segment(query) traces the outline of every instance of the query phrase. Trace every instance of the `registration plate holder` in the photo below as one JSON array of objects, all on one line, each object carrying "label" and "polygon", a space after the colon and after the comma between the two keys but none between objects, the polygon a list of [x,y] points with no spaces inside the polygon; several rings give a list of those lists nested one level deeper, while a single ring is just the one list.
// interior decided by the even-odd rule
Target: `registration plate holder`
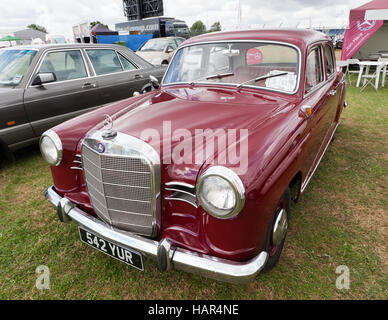
[{"label": "registration plate holder", "polygon": [[102,237],[97,235],[92,232],[85,229],[79,226],[79,230],[81,241],[105,254],[141,271],[144,271],[143,256],[139,253],[133,250],[113,242],[105,239]]}]

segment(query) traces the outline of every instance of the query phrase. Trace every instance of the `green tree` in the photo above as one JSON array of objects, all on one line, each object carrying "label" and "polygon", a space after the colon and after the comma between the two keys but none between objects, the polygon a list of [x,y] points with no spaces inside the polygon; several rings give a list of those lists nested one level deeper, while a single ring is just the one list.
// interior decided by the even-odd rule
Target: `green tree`
[{"label": "green tree", "polygon": [[46,28],[42,26],[35,24],[31,24],[27,26],[27,28],[35,30],[40,31],[47,34],[48,32]]},{"label": "green tree", "polygon": [[216,22],[211,26],[210,31],[211,32],[217,32],[222,30],[221,24],[220,22]]},{"label": "green tree", "polygon": [[195,36],[203,34],[207,32],[205,24],[201,21],[200,20],[196,22],[192,25],[192,26],[190,30],[191,31],[191,35]]},{"label": "green tree", "polygon": [[101,24],[108,28],[108,25],[104,24],[99,21],[94,21],[90,23],[90,27],[91,29],[98,24]]}]

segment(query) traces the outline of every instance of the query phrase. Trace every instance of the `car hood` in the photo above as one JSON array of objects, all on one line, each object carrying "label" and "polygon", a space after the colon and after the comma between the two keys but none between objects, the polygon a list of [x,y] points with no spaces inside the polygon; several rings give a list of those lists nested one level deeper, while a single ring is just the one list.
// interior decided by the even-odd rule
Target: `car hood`
[{"label": "car hood", "polygon": [[5,95],[13,92],[14,90],[14,88],[12,87],[4,87],[0,86],[0,95]]},{"label": "car hood", "polygon": [[[142,99],[138,100],[133,104],[112,115],[113,123],[113,130],[142,139],[151,132],[157,132],[161,141],[147,141],[158,151],[163,149],[163,139],[169,139],[172,149],[181,142],[179,138],[174,139],[174,134],[195,137],[202,130],[212,130],[215,136],[217,128],[226,131],[234,129],[239,137],[240,130],[248,130],[248,134],[257,130],[262,124],[281,113],[290,103],[279,97],[274,98],[246,91],[239,91],[235,89],[215,89],[208,87],[188,87],[184,88],[165,88],[148,95]],[[103,122],[93,129],[103,130]]]},{"label": "car hood", "polygon": [[21,89],[16,88],[12,87],[1,87],[0,85],[0,107],[4,106],[8,106],[16,104],[21,104],[22,102],[23,90]]},{"label": "car hood", "polygon": [[140,56],[142,58],[148,61],[149,62],[151,62],[156,59],[160,59],[161,62],[166,56],[166,54],[160,51],[147,51],[141,52],[143,51],[139,51],[135,53]]}]

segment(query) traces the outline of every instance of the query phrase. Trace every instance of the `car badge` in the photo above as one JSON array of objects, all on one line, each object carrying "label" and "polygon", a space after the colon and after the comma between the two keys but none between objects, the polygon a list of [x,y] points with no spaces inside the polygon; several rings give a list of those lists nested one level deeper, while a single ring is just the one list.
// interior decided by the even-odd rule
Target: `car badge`
[{"label": "car badge", "polygon": [[111,116],[110,116],[106,114],[105,116],[106,118],[104,123],[104,127],[105,131],[102,133],[102,137],[106,140],[110,140],[114,139],[117,135],[117,131],[113,131],[114,122]]},{"label": "car badge", "polygon": [[104,144],[100,143],[97,145],[97,151],[102,154],[103,153],[105,152],[105,148]]}]

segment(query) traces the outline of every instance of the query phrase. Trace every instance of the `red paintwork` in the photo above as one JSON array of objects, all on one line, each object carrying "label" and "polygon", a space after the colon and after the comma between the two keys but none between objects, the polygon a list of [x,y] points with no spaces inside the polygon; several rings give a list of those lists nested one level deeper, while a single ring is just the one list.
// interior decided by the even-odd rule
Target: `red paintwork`
[{"label": "red paintwork", "polygon": [[[159,238],[169,238],[175,245],[191,250],[233,260],[242,261],[249,259],[261,251],[268,225],[280,198],[294,177],[299,175],[302,183],[306,179],[313,164],[317,162],[316,155],[322,153],[341,115],[345,91],[345,87],[341,82],[343,75],[339,73],[307,99],[303,99],[303,81],[297,94],[291,95],[246,88],[239,91],[232,87],[212,85],[190,87],[181,85],[164,87],[157,91],[108,106],[72,120],[54,128],[62,141],[64,149],[64,159],[61,165],[52,169],[55,187],[58,192],[72,201],[88,212],[94,215],[85,188],[81,172],[70,169],[75,159],[75,155],[80,152],[80,144],[84,136],[93,128],[101,128],[105,113],[111,115],[115,120],[113,129],[139,138],[140,132],[147,128],[157,129],[161,133],[163,121],[172,121],[172,130],[183,128],[191,131],[204,128],[217,129],[249,129],[249,168],[247,174],[240,176],[246,189],[246,204],[242,212],[234,219],[225,221],[214,218],[206,213],[202,208],[197,209],[185,203],[162,200],[162,228]],[[255,39],[282,41],[297,45],[303,54],[302,77],[304,80],[305,58],[311,45],[318,42],[327,42],[326,36],[310,31],[276,31],[267,30],[209,34],[188,40],[185,44],[191,44],[216,40]],[[162,163],[162,199],[169,193],[163,189],[167,182],[180,181],[195,185],[198,177],[211,165],[171,165]],[[301,104],[308,104],[314,107],[314,116],[307,121],[301,114],[300,109]],[[343,86],[335,97],[329,98],[328,92],[339,85]],[[150,142],[157,151],[161,147]],[[220,100],[227,95],[233,99]]]}]

